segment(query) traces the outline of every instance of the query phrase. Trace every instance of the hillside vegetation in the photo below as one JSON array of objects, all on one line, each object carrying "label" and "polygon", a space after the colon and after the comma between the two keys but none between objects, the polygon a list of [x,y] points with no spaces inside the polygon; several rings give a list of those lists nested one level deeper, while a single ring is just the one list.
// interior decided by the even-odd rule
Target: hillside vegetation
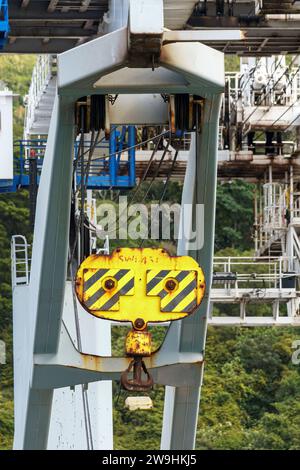
[{"label": "hillside vegetation", "polygon": [[[248,329],[234,328],[209,328],[207,343],[205,373],[197,438],[197,449],[300,449],[300,367],[292,364],[291,360],[293,339],[300,339],[300,330],[267,328]],[[6,365],[0,365],[0,449],[12,448],[13,432],[12,326],[12,312],[10,278],[10,236],[16,232],[31,237],[28,222],[28,195],[25,190],[15,195],[0,195],[0,339],[6,341],[8,356]],[[253,219],[252,186],[243,182],[232,182],[218,187],[216,238],[216,251],[236,255],[251,252],[252,246],[251,236]],[[152,449],[159,448],[163,400],[163,389],[157,386],[151,394],[154,401],[153,411],[132,413],[124,408],[125,392],[120,392],[116,383],[114,398],[115,403],[114,420],[115,445],[116,449]],[[15,137],[20,138],[22,134],[23,111],[22,100],[28,89],[34,58],[26,56],[1,56],[0,61],[0,77],[14,92],[19,94],[15,104]],[[120,353],[123,347],[124,328],[113,329],[114,351]],[[178,202],[181,188],[174,184],[169,187],[167,198],[170,202]],[[151,199],[158,200],[161,189],[159,184],[152,190]],[[157,343],[162,340],[163,332],[159,329],[154,338]],[[236,64],[235,57],[231,62],[231,68]]]}]

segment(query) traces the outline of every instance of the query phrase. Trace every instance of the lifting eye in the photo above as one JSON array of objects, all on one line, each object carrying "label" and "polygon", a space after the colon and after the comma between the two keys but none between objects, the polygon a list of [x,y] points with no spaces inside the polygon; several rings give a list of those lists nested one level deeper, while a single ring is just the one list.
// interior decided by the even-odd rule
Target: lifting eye
[{"label": "lifting eye", "polygon": [[178,288],[178,281],[174,278],[170,278],[166,280],[165,285],[165,289],[169,292],[171,293],[177,290]]},{"label": "lifting eye", "polygon": [[117,283],[116,279],[110,277],[103,280],[103,288],[107,291],[111,291],[116,288],[117,284]]}]

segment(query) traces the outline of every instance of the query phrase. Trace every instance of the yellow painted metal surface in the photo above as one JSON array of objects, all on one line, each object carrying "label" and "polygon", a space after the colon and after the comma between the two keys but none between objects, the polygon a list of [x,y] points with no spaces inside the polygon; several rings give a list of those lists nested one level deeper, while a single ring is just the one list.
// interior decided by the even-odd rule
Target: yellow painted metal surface
[{"label": "yellow painted metal surface", "polygon": [[161,322],[181,319],[192,313],[200,305],[205,289],[205,283],[203,271],[194,259],[188,256],[172,257],[164,249],[140,248],[119,248],[110,255],[91,255],[83,261],[77,272],[75,285],[77,297],[85,309],[90,313],[101,318],[134,323],[141,318],[144,322],[143,327],[136,329],[142,329],[150,322]]},{"label": "yellow painted metal surface", "polygon": [[126,351],[126,354],[130,356],[140,356],[145,357],[151,355],[151,334],[147,331],[142,331],[132,330],[127,333],[125,347]]}]

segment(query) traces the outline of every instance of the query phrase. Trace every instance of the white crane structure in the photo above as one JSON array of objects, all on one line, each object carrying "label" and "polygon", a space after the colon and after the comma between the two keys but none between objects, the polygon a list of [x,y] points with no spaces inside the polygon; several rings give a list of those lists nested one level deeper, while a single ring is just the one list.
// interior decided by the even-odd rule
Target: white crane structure
[{"label": "white crane structure", "polygon": [[[178,241],[177,254],[192,256],[203,269],[206,281],[205,297],[196,313],[180,321],[171,322],[161,348],[144,361],[155,382],[165,388],[161,450],[189,450],[194,449],[203,374],[207,326],[300,326],[299,306],[300,242],[300,138],[300,70],[298,57],[300,17],[299,2],[284,2],[277,13],[272,3],[258,0],[216,1],[134,0],[75,2],[72,12],[64,2],[40,1],[23,4],[24,19],[15,1],[11,2],[11,30],[3,52],[39,52],[26,102],[23,150],[24,163],[19,184],[31,187],[34,225],[33,246],[29,247],[25,238],[18,234],[12,238],[12,276],[13,292],[15,449],[113,449],[112,381],[120,381],[121,373],[128,367],[130,358],[112,356],[111,322],[88,315],[74,294],[74,277],[84,248],[84,216],[95,229],[97,225],[96,206],[92,192],[95,183],[86,184],[86,192],[79,202],[73,198],[77,183],[76,165],[81,157],[81,185],[86,167],[105,157],[111,163],[118,150],[95,145],[89,161],[88,151],[76,154],[76,149],[92,136],[86,129],[82,109],[87,109],[95,96],[103,114],[102,137],[120,127],[126,127],[128,136],[126,168],[135,169],[125,189],[131,189],[148,172],[153,179],[183,181],[180,227],[185,235]],[[240,178],[255,184],[253,234],[255,253],[247,257],[213,257],[217,175],[221,183]],[[148,138],[139,145],[129,145],[130,127],[171,129],[175,131],[178,114],[182,120],[191,119],[191,109],[196,109],[195,125],[179,134],[179,148],[168,143],[164,131],[161,148]],[[73,204],[82,216],[82,231],[77,230],[78,247],[73,250],[71,241]],[[224,53],[240,53],[240,71],[224,73]],[[270,305],[270,316],[257,317],[251,308],[261,303]],[[231,305],[235,315],[216,316],[213,306]],[[90,253],[97,251],[94,230],[87,249]],[[118,174],[105,185],[106,189],[114,188],[124,166]],[[37,27],[34,39],[28,32],[28,18]],[[190,96],[189,108],[182,108],[179,96]],[[204,218],[199,225],[197,205],[204,207]],[[286,136],[290,130],[297,132],[297,142]],[[109,254],[108,236],[101,252]],[[184,207],[191,207],[189,218],[185,218]],[[291,63],[282,51],[293,54]]]},{"label": "white crane structure", "polygon": [[[163,42],[164,26],[162,1],[148,1],[142,3],[129,1],[129,15],[117,16],[108,23],[111,31],[101,37],[57,56],[58,77],[37,201],[30,276],[30,280],[21,285],[16,283],[13,294],[14,311],[15,377],[15,448],[38,449],[50,447],[77,448],[82,446],[83,436],[79,437],[78,429],[86,428],[88,448],[112,448],[111,395],[111,380],[118,379],[129,359],[110,357],[110,325],[98,319],[86,319],[73,297],[72,282],[68,280],[67,267],[72,180],[74,129],[74,103],[83,96],[115,94],[130,95],[131,104],[126,113],[122,112],[122,100],[116,103],[124,120],[117,122],[110,116],[112,124],[147,124],[147,119],[159,124],[165,121],[166,104],[162,98],[158,107],[155,101],[155,94],[184,93],[199,95],[204,99],[201,132],[196,133],[194,151],[190,155],[182,204],[205,204],[205,241],[202,249],[194,249],[193,255],[204,269],[208,287],[211,279],[212,265],[217,155],[218,118],[224,84],[223,54],[197,42]],[[191,449],[194,445],[199,403],[199,390],[201,385],[210,288],[198,312],[186,321],[171,325],[162,348],[146,364],[153,376],[155,382],[166,386],[164,421],[162,433],[162,449]],[[178,249],[180,255],[188,251],[188,243],[184,239]],[[149,112],[141,117],[140,104],[141,95]],[[90,412],[78,412],[78,401]],[[89,422],[81,427],[84,416]]]}]

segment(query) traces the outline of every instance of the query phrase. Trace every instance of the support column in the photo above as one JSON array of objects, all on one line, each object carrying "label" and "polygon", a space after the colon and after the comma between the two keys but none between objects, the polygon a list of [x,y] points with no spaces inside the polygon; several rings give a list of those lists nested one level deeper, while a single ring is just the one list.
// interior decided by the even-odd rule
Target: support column
[{"label": "support column", "polygon": [[[204,272],[206,280],[206,291],[204,299],[198,311],[194,314],[180,322],[174,322],[170,327],[171,333],[177,337],[179,351],[204,352],[207,328],[207,319],[209,312],[209,305],[210,289],[212,278],[212,270],[214,243],[215,209],[217,173],[217,157],[218,123],[221,98],[221,94],[205,99],[202,132],[196,135],[196,155],[190,154],[184,186],[182,200],[182,207],[186,204],[193,204],[192,224],[190,224],[190,232],[195,226],[197,231],[196,237],[200,236],[202,227],[204,231],[204,245],[198,249],[190,249],[186,240],[181,240],[178,247],[178,255],[190,254],[198,261]],[[190,450],[194,448],[195,443],[201,387],[203,375],[203,363],[197,382],[197,386],[189,386],[177,388],[171,387],[166,387],[162,437],[161,446],[162,450]],[[196,220],[197,204],[204,204],[204,221]]]},{"label": "support column", "polygon": [[257,255],[258,247],[258,222],[259,224],[258,217],[258,185],[256,184],[254,191],[254,221],[255,233],[254,238],[255,248],[255,252]]},{"label": "support column", "polygon": [[[30,387],[34,353],[56,353],[60,335],[66,276],[69,229],[69,223],[73,158],[73,118],[74,114],[72,98],[63,98],[57,95],[54,104],[37,201],[29,292],[20,299],[19,306],[14,312],[14,328],[18,329],[18,325],[26,313],[26,325],[27,335],[24,336],[26,355],[17,363],[14,372],[16,377],[22,372],[21,393],[16,397],[15,412],[16,423],[14,447],[26,449],[45,449],[47,444],[49,426],[51,411],[53,390],[35,390]],[[28,309],[22,311],[22,298],[23,303],[28,297]]]},{"label": "support column", "polygon": [[35,216],[38,185],[37,176],[37,158],[35,155],[29,157],[29,191],[30,213],[30,223],[33,228],[34,226]]}]

